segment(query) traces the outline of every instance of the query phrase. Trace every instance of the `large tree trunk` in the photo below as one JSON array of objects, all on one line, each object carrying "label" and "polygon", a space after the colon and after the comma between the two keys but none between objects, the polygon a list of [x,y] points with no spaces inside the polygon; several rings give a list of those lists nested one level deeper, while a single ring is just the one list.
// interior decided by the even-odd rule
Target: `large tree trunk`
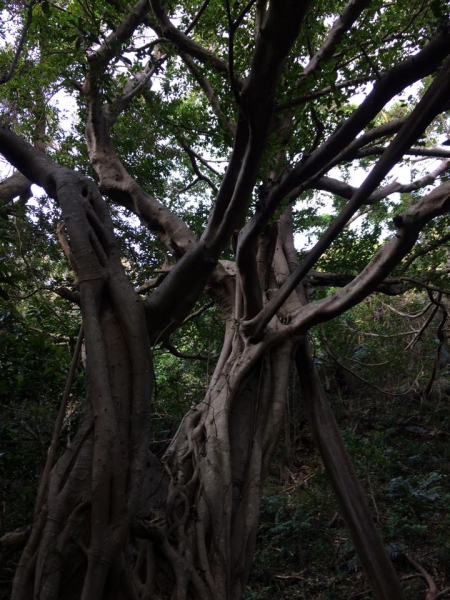
[{"label": "large tree trunk", "polygon": [[292,344],[288,343],[262,354],[261,347],[245,347],[233,325],[229,324],[223,350],[204,401],[187,414],[166,454],[166,467],[170,475],[163,548],[166,557],[170,560],[176,576],[174,598],[187,598],[190,589],[194,597],[218,600],[240,600],[246,585],[253,560],[263,482],[266,475],[271,454],[283,421],[291,359]]},{"label": "large tree trunk", "polygon": [[74,441],[53,469],[43,507],[37,507],[32,534],[21,559],[14,586],[13,600],[43,599],[54,600],[104,598],[196,598],[208,600],[240,600],[247,582],[253,560],[262,488],[272,451],[283,422],[292,349],[290,342],[263,353],[262,346],[244,346],[233,324],[229,324],[222,353],[205,399],[186,415],[165,457],[165,467],[169,477],[169,488],[155,461],[147,455],[148,415],[140,411],[139,436],[145,443],[137,443],[135,437],[132,392],[133,363],[117,317],[111,306],[103,299],[96,318],[85,317],[87,357],[93,359],[88,341],[94,329],[98,337],[96,369],[105,369],[100,384],[92,372],[88,374],[89,387],[82,425]]}]

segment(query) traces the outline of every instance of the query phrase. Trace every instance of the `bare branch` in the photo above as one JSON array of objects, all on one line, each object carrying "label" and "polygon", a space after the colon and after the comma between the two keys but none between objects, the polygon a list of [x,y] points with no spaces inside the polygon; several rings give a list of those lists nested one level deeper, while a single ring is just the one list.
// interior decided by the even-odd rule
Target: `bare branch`
[{"label": "bare branch", "polygon": [[208,6],[210,2],[210,0],[204,0],[197,13],[189,25],[184,32],[185,35],[187,35],[194,29],[201,17],[203,13],[206,9]]},{"label": "bare branch", "polygon": [[216,94],[207,77],[201,74],[190,55],[180,51],[180,55],[183,61],[186,65],[196,81],[203,91],[210,104],[211,107],[219,122],[231,135],[234,139],[236,132],[236,125],[228,120],[222,110],[220,104],[220,102]]},{"label": "bare branch", "polygon": [[317,70],[319,66],[322,62],[331,58],[336,48],[342,39],[344,35],[351,27],[369,4],[371,0],[350,0],[339,17],[333,24],[328,33],[324,42],[305,68],[302,77],[306,77]]},{"label": "bare branch", "polygon": [[179,358],[191,360],[197,360],[208,361],[210,357],[199,354],[191,354],[182,352],[176,349],[169,341],[163,343],[163,348],[168,350],[171,354]]},{"label": "bare branch", "polygon": [[0,85],[7,83],[11,79],[13,75],[18,62],[23,50],[30,27],[32,22],[33,14],[33,8],[36,3],[36,0],[31,0],[27,8],[27,15],[17,47],[15,51],[13,59],[10,66],[9,70],[0,77]]},{"label": "bare branch", "polygon": [[324,96],[332,92],[337,89],[345,89],[358,86],[373,81],[375,77],[361,77],[356,79],[337,83],[319,90],[311,92],[307,94],[283,103],[277,104],[275,111],[281,111],[286,110]]}]

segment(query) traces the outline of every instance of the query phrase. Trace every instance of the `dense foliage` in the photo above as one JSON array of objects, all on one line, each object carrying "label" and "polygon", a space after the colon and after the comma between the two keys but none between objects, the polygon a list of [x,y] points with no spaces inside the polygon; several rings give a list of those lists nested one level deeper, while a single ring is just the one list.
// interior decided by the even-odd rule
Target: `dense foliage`
[{"label": "dense foliage", "polygon": [[[335,0],[331,2],[186,0],[182,2],[138,1],[26,0],[3,4],[0,23],[0,151],[4,157],[0,187],[0,489],[0,597],[15,599],[230,600],[370,598],[400,600],[401,588],[410,599],[445,597],[450,579],[449,499],[450,353],[448,342],[450,168],[450,24],[447,4],[434,0]],[[345,447],[358,475],[367,503],[359,490]],[[327,397],[340,426],[335,431]]]}]

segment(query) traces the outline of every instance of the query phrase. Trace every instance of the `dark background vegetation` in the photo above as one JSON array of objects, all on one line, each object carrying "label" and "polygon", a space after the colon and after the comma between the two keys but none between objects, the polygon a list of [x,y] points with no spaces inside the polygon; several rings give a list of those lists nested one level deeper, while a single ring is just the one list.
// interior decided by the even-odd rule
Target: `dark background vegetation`
[{"label": "dark background vegetation", "polygon": [[[448,587],[450,575],[450,443],[450,355],[447,341],[448,325],[442,326],[442,310],[434,311],[426,293],[412,291],[400,299],[377,294],[337,320],[314,331],[315,358],[375,520],[410,599],[424,599],[425,582],[409,559],[424,567],[441,591]],[[79,327],[79,314],[66,301],[47,293],[43,285],[36,293],[36,279],[55,286],[67,268],[60,259],[52,235],[43,229],[41,240],[29,235],[26,228],[16,230],[15,221],[23,208],[14,205],[1,215],[1,241],[6,258],[0,263],[2,280],[0,349],[1,439],[0,464],[1,513],[1,535],[30,524],[38,479],[43,467]],[[302,407],[299,385],[293,372],[289,395],[289,405],[280,446],[272,465],[262,503],[257,554],[246,600],[302,598],[327,600],[347,598],[372,598],[311,436]],[[152,451],[161,457],[186,410],[202,399],[220,348],[223,334],[220,317],[212,306],[179,330],[170,341],[178,351],[197,358],[178,358],[162,347],[155,350],[156,385],[153,409]],[[78,412],[84,392],[84,367],[80,362],[61,441],[61,451],[76,429]],[[18,553],[4,552],[0,565],[0,596],[7,599]],[[37,210],[26,218],[39,219]],[[198,307],[208,303],[205,296]]]}]

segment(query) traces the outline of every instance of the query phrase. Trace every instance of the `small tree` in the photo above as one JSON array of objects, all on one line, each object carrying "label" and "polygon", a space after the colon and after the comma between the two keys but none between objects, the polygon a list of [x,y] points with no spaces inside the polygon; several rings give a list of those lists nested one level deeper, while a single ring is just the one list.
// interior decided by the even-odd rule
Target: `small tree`
[{"label": "small tree", "polygon": [[[443,180],[450,153],[432,143],[444,124],[450,91],[450,28],[442,6],[410,0],[389,5],[367,0],[334,3],[251,0],[247,3],[186,2],[164,5],[158,0],[139,0],[132,8],[126,3],[30,3],[25,12],[21,36],[9,60],[3,102],[19,131],[42,148],[32,147],[7,127],[0,130],[0,152],[19,171],[0,188],[4,204],[27,192],[32,182],[40,185],[61,210],[60,242],[77,279],[72,290],[57,290],[81,307],[86,355],[86,398],[77,435],[54,464],[64,410],[63,406],[40,484],[31,534],[20,560],[12,599],[158,598],[236,600],[242,597],[252,564],[262,488],[283,419],[291,364],[295,358],[308,417],[352,538],[377,599],[401,599],[401,587],[373,523],[311,357],[307,334],[314,326],[342,314],[375,291],[398,293],[430,281],[432,273],[411,274],[412,256],[405,261],[424,228],[450,211],[450,183]],[[161,462],[149,452],[153,380],[152,351],[185,323],[205,289],[220,310],[225,326],[224,342],[204,399],[187,413]],[[165,263],[156,265],[155,250],[147,248],[132,265],[122,263],[123,248],[115,230],[117,206],[137,216],[154,237]],[[361,263],[358,253],[369,246],[348,233],[348,223],[360,216],[369,228],[392,218],[382,201],[399,192],[405,194],[394,219],[395,234],[381,246],[377,233],[372,255]],[[56,108],[49,109],[45,101],[58,87],[77,95],[78,131],[69,135],[58,128]],[[405,185],[387,176],[407,156],[442,157],[438,167]],[[338,239],[355,262],[346,273],[324,273],[321,265]],[[318,225],[318,241],[299,259],[294,243],[294,233]],[[368,173],[358,188],[335,176],[355,161]],[[319,219],[312,208],[322,190],[335,196],[329,219]],[[387,105],[408,89],[413,90],[394,116]],[[314,301],[313,289],[320,286],[332,289]],[[357,107],[351,97],[362,86],[364,98]],[[225,170],[214,166],[214,160],[228,156]],[[306,199],[309,207],[302,213],[298,203]],[[440,245],[424,245],[424,254]]]}]

